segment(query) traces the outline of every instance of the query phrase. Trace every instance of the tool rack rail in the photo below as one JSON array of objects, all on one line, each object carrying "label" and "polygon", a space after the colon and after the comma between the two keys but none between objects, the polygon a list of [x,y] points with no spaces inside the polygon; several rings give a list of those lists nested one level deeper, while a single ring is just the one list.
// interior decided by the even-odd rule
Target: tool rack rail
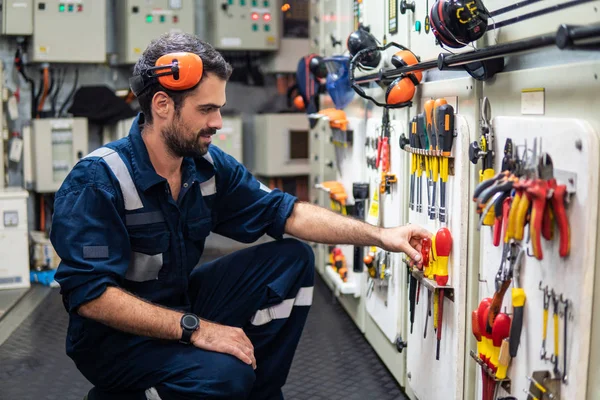
[{"label": "tool rack rail", "polygon": [[473,350],[470,350],[469,354],[482,368],[485,373],[495,382],[500,384],[500,385],[507,393],[511,394],[511,379],[509,378],[500,379],[496,378],[496,374],[489,367],[486,363],[477,356]]},{"label": "tool rack rail", "polygon": [[434,281],[425,277],[424,272],[410,266],[409,261],[405,259],[402,260],[407,266],[412,276],[417,279],[417,281],[421,282],[421,285],[428,289],[430,291],[434,292],[437,290],[444,290],[444,297],[453,302],[454,302],[454,287],[447,285],[445,286],[439,285]]}]

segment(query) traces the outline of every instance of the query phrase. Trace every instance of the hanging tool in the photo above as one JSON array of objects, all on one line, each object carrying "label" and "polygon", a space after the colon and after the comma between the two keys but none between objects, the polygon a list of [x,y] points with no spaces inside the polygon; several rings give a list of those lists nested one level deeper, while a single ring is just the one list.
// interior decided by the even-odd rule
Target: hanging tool
[{"label": "hanging tool", "polygon": [[[501,347],[504,341],[509,335],[511,322],[510,318],[507,314],[501,313],[497,315],[494,321],[492,336],[492,343],[493,347],[490,362],[492,366],[492,370],[495,372],[498,370]],[[493,383],[489,389],[491,393],[490,399],[493,399],[499,383],[492,381]]]},{"label": "hanging tool", "polygon": [[[548,292],[548,287],[546,286],[543,290],[543,322],[542,341],[542,345],[540,353],[540,360],[547,360],[546,344],[547,332],[548,320],[549,308],[550,296]],[[541,286],[542,282],[540,280],[539,287],[542,291]]]},{"label": "hanging tool", "polygon": [[[484,97],[482,102],[480,119],[481,117],[481,134],[480,141],[471,143],[469,150],[469,156],[470,160],[473,164],[477,164],[480,158],[483,159],[482,169],[480,172],[480,182],[482,182],[493,178],[495,173],[493,167],[495,154],[493,149],[494,143],[494,135],[490,121],[491,117],[491,109],[488,98]],[[484,215],[483,224],[489,226],[493,225],[494,221],[494,215],[493,210],[490,210],[487,215]]]},{"label": "hanging tool", "polygon": [[440,172],[441,178],[440,205],[440,212],[439,214],[440,222],[445,223],[446,221],[446,185],[448,181],[449,171],[449,158],[451,154],[454,138],[454,110],[452,106],[447,104],[445,104],[437,108],[436,114],[437,130],[441,140],[442,155]]},{"label": "hanging tool", "polygon": [[554,289],[551,289],[551,296],[554,308],[553,311],[554,338],[554,354],[552,354],[550,360],[554,367],[554,373],[557,378],[562,377],[559,368],[558,369],[559,357],[559,299],[557,295],[554,291]]},{"label": "hanging tool", "polygon": [[[452,246],[452,237],[450,231],[446,228],[440,228],[436,234],[435,241],[437,260],[437,267],[435,273],[435,277],[436,283],[440,286],[445,286],[448,282],[448,261]],[[444,289],[440,287],[439,291],[438,310],[437,337],[436,360],[439,360],[439,356],[442,330],[443,307],[444,295]]]},{"label": "hanging tool", "polygon": [[410,327],[410,332],[412,335],[413,329],[415,309],[416,294],[417,284],[417,279],[409,272],[409,305]]},{"label": "hanging tool", "polygon": [[542,397],[547,396],[551,400],[555,398],[555,396],[552,392],[548,391],[548,389],[542,385],[536,380],[532,377],[528,376],[526,376],[527,380],[532,384],[542,393]]},{"label": "hanging tool", "polygon": [[567,330],[568,320],[569,304],[569,300],[567,299],[563,301],[561,293],[560,301],[564,303],[564,321],[563,344],[563,348],[564,352],[563,357],[563,375],[562,380],[565,385],[568,381],[567,368],[567,347],[568,339]]},{"label": "hanging tool", "polygon": [[547,158],[543,154],[539,159],[539,172],[540,178],[535,180],[527,190],[527,193],[530,197],[532,201],[532,205],[530,227],[530,231],[534,256],[539,260],[543,260],[543,253],[541,245],[541,235],[544,212],[547,204],[548,190],[548,181],[552,176],[552,166],[547,164],[546,165]]},{"label": "hanging tool", "polygon": [[527,394],[531,399],[528,400],[541,400],[529,391],[527,389],[523,389],[523,392]]},{"label": "hanging tool", "polygon": [[565,202],[567,201],[567,187],[563,184],[559,185],[554,176],[553,162],[549,154],[543,152],[540,162],[546,176],[548,187],[548,193],[550,201],[551,209],[554,219],[557,223],[559,231],[559,254],[562,258],[568,256],[570,249],[570,229],[567,215],[566,214]]},{"label": "hanging tool", "polygon": [[[490,306],[492,301],[492,298],[484,298],[480,303],[478,309],[477,308],[478,330],[482,339],[481,348],[481,352],[478,357],[487,365],[491,368],[490,359],[492,344],[491,335],[486,332],[486,323]],[[484,400],[488,399],[490,390],[493,390],[494,382],[482,367],[482,378],[483,398]]]},{"label": "hanging tool", "polygon": [[[423,211],[422,206],[422,195],[421,176],[423,172],[425,172],[427,188],[428,214],[429,216],[431,203],[430,190],[431,182],[430,161],[430,157],[425,154],[420,157],[420,162],[417,167],[418,182],[417,189],[417,194],[418,198],[417,203],[417,212],[421,213]],[[431,141],[426,126],[426,119],[424,111],[423,113],[417,115],[417,130],[420,140],[419,142],[421,151],[425,152],[429,151]]]},{"label": "hanging tool", "polygon": [[512,276],[513,264],[516,259],[516,246],[515,242],[510,244],[505,244],[504,246],[501,264],[497,274],[495,282],[496,286],[496,290],[493,297],[492,303],[489,310],[488,318],[486,322],[486,330],[488,333],[492,333],[492,328],[496,317],[500,311],[505,293],[510,285],[512,280]]},{"label": "hanging tool", "polygon": [[426,125],[427,134],[429,139],[429,148],[431,156],[429,158],[430,165],[429,166],[431,172],[432,192],[431,200],[429,210],[429,219],[434,220],[437,214],[436,205],[436,198],[437,194],[436,192],[439,168],[437,155],[436,155],[435,151],[437,147],[437,138],[434,130],[433,119],[433,114],[435,101],[431,99],[426,101],[424,107],[425,109]]},{"label": "hanging tool", "polygon": [[[364,221],[366,217],[366,210],[365,203],[368,198],[369,194],[369,183],[353,183],[353,196],[355,200],[354,215],[360,220]],[[364,246],[354,246],[354,250],[353,269],[354,272],[362,272],[363,270]]]},{"label": "hanging tool", "polygon": [[[507,370],[511,359],[509,352],[509,338],[503,338],[498,360],[498,367],[496,373],[496,379],[506,379]],[[511,326],[512,328],[512,323]]]},{"label": "hanging tool", "polygon": [[381,141],[378,146],[378,157],[379,161],[378,166],[381,165],[381,173],[380,192],[381,194],[390,193],[391,183],[397,183],[397,178],[395,174],[390,173],[391,166],[390,151],[391,127],[389,117],[389,108],[384,108],[382,120],[382,130]]},{"label": "hanging tool", "polygon": [[[413,152],[411,155],[411,169],[410,184],[409,205],[409,209],[414,210],[415,208],[415,201],[414,197],[415,193],[415,176],[417,171],[418,155]],[[413,117],[410,124],[410,128],[409,141],[411,149],[417,150],[419,147],[417,144],[419,137],[417,133],[417,118]]]},{"label": "hanging tool", "polygon": [[521,264],[524,258],[525,252],[521,247],[517,256],[513,269],[513,278],[514,286],[512,290],[513,322],[512,320],[510,335],[510,357],[515,358],[516,357],[519,345],[523,322],[523,314],[526,297],[524,289],[520,287],[520,278]]}]

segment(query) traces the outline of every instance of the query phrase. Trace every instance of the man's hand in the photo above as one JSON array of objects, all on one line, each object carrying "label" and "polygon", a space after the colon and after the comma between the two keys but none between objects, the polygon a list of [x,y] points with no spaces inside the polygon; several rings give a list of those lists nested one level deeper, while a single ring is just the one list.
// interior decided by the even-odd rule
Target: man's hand
[{"label": "man's hand", "polygon": [[422,260],[421,253],[421,243],[422,239],[432,236],[432,233],[427,230],[416,225],[408,225],[394,228],[381,229],[381,237],[382,249],[392,252],[403,252],[413,260],[416,264],[420,264]]},{"label": "man's hand", "polygon": [[251,342],[242,329],[218,324],[207,321],[202,319],[199,329],[193,333],[191,340],[192,344],[197,347],[206,350],[230,354],[238,358],[245,363],[252,365],[256,370],[256,360],[254,356],[254,348]]}]

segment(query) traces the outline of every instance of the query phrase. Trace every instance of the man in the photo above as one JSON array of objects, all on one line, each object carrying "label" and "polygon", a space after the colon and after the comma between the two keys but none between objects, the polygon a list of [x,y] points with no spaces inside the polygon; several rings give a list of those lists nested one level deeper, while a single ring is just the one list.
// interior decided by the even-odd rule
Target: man
[{"label": "man", "polygon": [[[238,162],[211,144],[211,137],[222,125],[220,110],[226,103],[226,82],[232,70],[219,53],[193,35],[168,33],[151,43],[134,68],[132,86],[139,99],[141,112],[127,137],[99,149],[82,159],[69,174],[56,196],[51,239],[62,261],[56,275],[70,319],[66,343],[67,351],[85,377],[96,386],[95,393],[106,398],[215,399],[279,399],[313,298],[314,260],[310,247],[295,239],[281,239],[284,233],[306,240],[334,244],[375,245],[390,251],[403,251],[418,263],[421,239],[430,233],[414,226],[381,229],[303,202],[286,193],[264,187]],[[250,244],[265,234],[279,240],[242,250],[195,269],[204,247],[204,241],[211,231]]]}]

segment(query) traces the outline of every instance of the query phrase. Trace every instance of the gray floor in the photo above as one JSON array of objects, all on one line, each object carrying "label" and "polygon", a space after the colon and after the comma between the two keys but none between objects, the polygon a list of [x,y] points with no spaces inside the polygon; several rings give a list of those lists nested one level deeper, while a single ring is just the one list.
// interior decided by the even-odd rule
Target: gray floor
[{"label": "gray floor", "polygon": [[[399,387],[357,328],[338,303],[332,303],[331,293],[325,284],[318,278],[315,285],[314,301],[284,392],[286,400],[345,399],[368,400],[405,399]],[[0,347],[0,399],[23,400],[36,399],[59,400],[81,400],[91,386],[64,353],[64,339],[68,321],[58,289],[36,288],[34,295],[28,294],[24,299],[33,304],[40,303],[12,333]],[[240,247],[238,243],[226,241],[223,237],[210,240],[204,259],[209,260]],[[7,319],[11,317],[12,310],[6,318],[0,321],[0,332]]]}]

